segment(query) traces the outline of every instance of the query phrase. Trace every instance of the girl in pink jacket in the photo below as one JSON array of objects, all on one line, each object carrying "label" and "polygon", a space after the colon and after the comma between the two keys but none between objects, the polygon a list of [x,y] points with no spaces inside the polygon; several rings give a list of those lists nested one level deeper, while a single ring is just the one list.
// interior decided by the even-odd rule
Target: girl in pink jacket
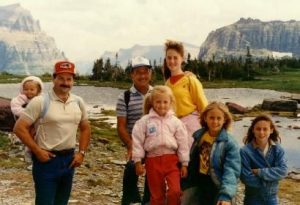
[{"label": "girl in pink jacket", "polygon": [[[132,158],[135,162],[137,175],[142,175],[146,170],[150,193],[150,205],[164,205],[166,201],[168,205],[179,205],[181,192],[180,185],[180,177],[187,177],[187,167],[189,160],[189,150],[187,132],[185,127],[181,121],[176,117],[174,112],[175,108],[175,98],[170,88],[166,86],[155,86],[153,90],[145,97],[144,106],[144,116],[139,120],[135,124],[132,132],[133,146]],[[145,157],[145,169],[141,162]],[[178,165],[180,161],[181,166]]]}]

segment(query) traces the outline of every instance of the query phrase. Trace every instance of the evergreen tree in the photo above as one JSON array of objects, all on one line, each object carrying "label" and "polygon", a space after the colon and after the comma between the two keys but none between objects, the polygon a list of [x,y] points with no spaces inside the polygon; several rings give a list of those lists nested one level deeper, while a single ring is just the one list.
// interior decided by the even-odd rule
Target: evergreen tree
[{"label": "evergreen tree", "polygon": [[246,57],[245,64],[244,68],[246,73],[246,79],[249,80],[253,79],[254,78],[253,73],[252,57],[252,55],[251,55],[249,46],[247,46],[247,52]]},{"label": "evergreen tree", "polygon": [[104,80],[102,79],[103,63],[103,59],[101,58],[99,59],[97,59],[94,63],[92,71],[92,76],[90,77],[94,80]]}]

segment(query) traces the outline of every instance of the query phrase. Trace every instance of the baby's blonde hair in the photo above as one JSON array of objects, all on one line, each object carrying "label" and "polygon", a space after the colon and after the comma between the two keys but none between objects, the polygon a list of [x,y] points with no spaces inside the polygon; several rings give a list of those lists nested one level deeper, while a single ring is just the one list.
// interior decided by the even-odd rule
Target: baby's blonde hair
[{"label": "baby's blonde hair", "polygon": [[224,103],[220,102],[213,101],[208,105],[206,107],[201,114],[200,118],[200,122],[201,126],[207,129],[208,129],[208,126],[205,119],[209,111],[213,110],[214,109],[218,109],[224,113],[224,120],[223,129],[224,127],[227,131],[229,129],[233,120],[232,121],[232,116],[228,108]]},{"label": "baby's blonde hair", "polygon": [[153,99],[158,95],[166,95],[170,97],[171,103],[171,107],[175,112],[176,108],[176,103],[175,98],[172,91],[168,86],[162,85],[157,85],[159,86],[154,86],[153,90],[145,96],[144,103],[144,114],[148,114],[150,110],[153,106]]}]

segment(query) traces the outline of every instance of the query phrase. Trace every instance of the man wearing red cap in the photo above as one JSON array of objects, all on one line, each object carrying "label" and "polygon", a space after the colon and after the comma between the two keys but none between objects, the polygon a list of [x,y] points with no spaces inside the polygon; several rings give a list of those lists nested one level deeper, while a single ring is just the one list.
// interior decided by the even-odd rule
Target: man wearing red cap
[{"label": "man wearing red cap", "polygon": [[[74,172],[74,168],[80,166],[84,160],[84,156],[90,140],[90,127],[85,106],[83,101],[80,97],[70,93],[70,91],[74,83],[75,67],[73,63],[66,61],[56,62],[54,67],[53,78],[53,89],[43,96],[35,97],[27,106],[16,123],[14,129],[15,134],[22,140],[22,142],[30,148],[33,154],[33,168],[32,172],[35,185],[36,198],[35,205],[67,205],[71,191]],[[79,142],[79,148],[75,151],[76,141],[76,136],[78,127],[80,129]],[[30,134],[30,128],[33,124],[36,130],[34,141]]]}]

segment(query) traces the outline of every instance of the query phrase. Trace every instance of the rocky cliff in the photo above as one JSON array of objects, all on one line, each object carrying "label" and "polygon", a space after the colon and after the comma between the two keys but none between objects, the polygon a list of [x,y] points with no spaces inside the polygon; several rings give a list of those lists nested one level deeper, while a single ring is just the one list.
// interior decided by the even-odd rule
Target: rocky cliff
[{"label": "rocky cliff", "polygon": [[241,18],[238,22],[218,29],[210,33],[204,43],[201,45],[198,57],[207,60],[211,59],[214,54],[217,60],[225,57],[232,56],[237,57],[241,55],[245,56],[247,46],[249,46],[251,50],[251,54],[257,57],[273,56],[276,54],[288,55],[298,57],[300,56],[300,21],[290,20],[292,21],[275,21],[265,22],[255,19],[248,18],[248,19]]},{"label": "rocky cliff", "polygon": [[0,72],[7,72],[15,74],[36,74],[51,73],[55,61],[65,59],[63,52],[59,51],[56,46],[54,39],[41,30],[39,21],[34,19],[33,18],[29,11],[21,7],[20,4],[14,4],[12,5],[0,7]]}]

